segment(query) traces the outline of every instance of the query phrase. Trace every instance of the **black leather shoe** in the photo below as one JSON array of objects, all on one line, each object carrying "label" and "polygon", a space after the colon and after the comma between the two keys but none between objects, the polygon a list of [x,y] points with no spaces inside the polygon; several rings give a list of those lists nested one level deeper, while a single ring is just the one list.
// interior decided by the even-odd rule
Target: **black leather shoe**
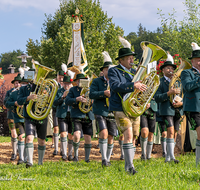
[{"label": "black leather shoe", "polygon": [[53,155],[55,155],[53,156],[58,155],[58,151],[54,150]]},{"label": "black leather shoe", "polygon": [[105,160],[102,160],[102,167],[108,167],[109,166],[107,160],[103,159]]},{"label": "black leather shoe", "polygon": [[137,173],[138,173],[133,167],[131,168],[129,168],[129,173],[133,175]]},{"label": "black leather shoe", "polygon": [[66,155],[63,155],[62,158],[62,160],[67,161],[68,160]]},{"label": "black leather shoe", "polygon": [[32,167],[32,164],[28,162],[26,164],[26,168]]},{"label": "black leather shoe", "polygon": [[146,160],[146,158],[142,153],[141,158],[141,160],[144,161]]},{"label": "black leather shoe", "polygon": [[171,160],[174,161],[175,164],[178,164],[179,162],[179,160],[173,159],[175,160]]},{"label": "black leather shoe", "polygon": [[12,154],[10,160],[12,161],[16,160],[17,156],[18,155]]},{"label": "black leather shoe", "polygon": [[124,155],[121,155],[120,160],[124,160]]},{"label": "black leather shoe", "polygon": [[75,156],[73,159],[73,162],[78,162],[78,157]]},{"label": "black leather shoe", "polygon": [[88,159],[88,160],[84,162],[89,163],[91,161]]},{"label": "black leather shoe", "polygon": [[111,166],[111,162],[109,160],[108,162],[108,166]]},{"label": "black leather shoe", "polygon": [[114,155],[113,150],[111,154],[112,155]]},{"label": "black leather shoe", "polygon": [[62,151],[60,151],[60,155],[62,156]]},{"label": "black leather shoe", "polygon": [[25,162],[21,159],[19,159],[17,163],[17,165],[23,164]]},{"label": "black leather shoe", "polygon": [[162,157],[165,158],[166,156],[165,152],[163,152]]},{"label": "black leather shoe", "polygon": [[73,156],[71,155],[69,155],[68,158],[69,161],[72,161],[73,160]]}]

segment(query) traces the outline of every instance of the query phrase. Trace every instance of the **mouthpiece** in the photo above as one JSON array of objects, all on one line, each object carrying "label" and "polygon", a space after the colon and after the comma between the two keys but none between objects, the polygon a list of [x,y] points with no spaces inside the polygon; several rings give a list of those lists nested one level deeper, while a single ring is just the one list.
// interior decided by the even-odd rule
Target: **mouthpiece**
[{"label": "mouthpiece", "polygon": [[129,64],[133,66],[134,64],[135,63],[131,63]]}]

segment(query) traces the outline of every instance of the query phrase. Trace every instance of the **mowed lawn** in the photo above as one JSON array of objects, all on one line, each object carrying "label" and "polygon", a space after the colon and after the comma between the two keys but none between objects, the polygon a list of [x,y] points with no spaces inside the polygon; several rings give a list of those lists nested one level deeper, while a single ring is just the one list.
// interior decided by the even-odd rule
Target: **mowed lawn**
[{"label": "mowed lawn", "polygon": [[39,166],[35,162],[33,167],[26,169],[25,164],[21,165],[15,165],[11,163],[7,164],[0,164],[0,189],[52,189],[163,189],[200,189],[200,165],[196,169],[195,154],[191,153],[177,158],[180,160],[180,164],[168,163],[164,163],[164,158],[154,158],[149,161],[141,161],[140,159],[134,160],[135,167],[138,172],[135,176],[130,175],[124,171],[124,161],[111,161],[111,166],[107,168],[101,168],[101,161],[92,161],[88,163],[81,161],[77,163],[60,161],[56,162],[44,162],[43,166]]}]

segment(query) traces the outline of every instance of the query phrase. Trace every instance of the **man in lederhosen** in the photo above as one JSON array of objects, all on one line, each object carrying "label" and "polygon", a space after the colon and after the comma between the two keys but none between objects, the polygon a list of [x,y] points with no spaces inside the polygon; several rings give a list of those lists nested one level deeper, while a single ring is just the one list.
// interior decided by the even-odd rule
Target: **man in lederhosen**
[{"label": "man in lederhosen", "polygon": [[[7,109],[7,113],[8,123],[9,128],[11,132],[11,142],[13,151],[10,159],[12,161],[16,160],[17,156],[17,134],[16,129],[14,123],[14,118],[13,113],[11,109]],[[20,84],[21,78],[19,73],[11,82],[14,86],[13,88],[7,91],[4,101],[4,104],[7,108],[6,104],[7,106],[7,101],[9,98],[11,93],[20,87]]]},{"label": "man in lederhosen", "polygon": [[96,120],[97,124],[97,130],[99,133],[99,145],[102,157],[102,166],[109,166],[110,164],[110,158],[113,148],[113,137],[116,136],[116,130],[117,128],[113,113],[109,113],[107,104],[106,103],[106,98],[110,98],[110,91],[111,90],[107,89],[108,85],[108,70],[110,65],[112,65],[112,61],[108,53],[107,52],[103,52],[104,58],[104,65],[99,69],[103,72],[104,76],[94,79],[91,85],[90,90],[90,99],[94,99],[93,106],[93,112],[95,115]]},{"label": "man in lederhosen", "polygon": [[[53,126],[54,129],[53,134],[54,150],[53,155],[57,155],[58,154],[58,150],[59,134],[58,119],[56,116],[56,107],[54,104],[52,107]],[[60,70],[59,72],[58,70],[57,76],[57,80],[59,88],[59,89],[62,88],[62,84],[64,76],[64,71]]]},{"label": "man in lederhosen", "polygon": [[[20,92],[17,101],[17,103],[24,106],[24,112],[23,112],[25,120],[25,129],[26,139],[25,150],[28,158],[28,162],[26,164],[26,168],[28,168],[32,166],[33,164],[33,155],[34,147],[33,142],[36,131],[37,132],[38,146],[38,165],[42,165],[46,147],[45,141],[46,137],[47,125],[47,116],[45,119],[41,120],[36,120],[30,117],[27,112],[26,107],[28,104],[30,100],[36,100],[38,95],[29,93],[34,92],[36,86],[35,84],[31,82],[31,84],[29,84],[26,86],[20,88]],[[33,69],[29,69],[30,72],[34,72],[35,70]]]},{"label": "man in lederhosen", "polygon": [[[69,106],[65,103],[65,99],[69,90],[72,86],[72,84],[73,78],[72,80],[70,76],[64,76],[63,83],[63,87],[58,90],[54,101],[54,105],[56,108],[56,117],[58,118],[58,122],[60,134],[62,151],[62,159],[66,161],[67,161],[67,136],[72,134],[72,126],[70,114],[70,106]],[[68,159],[71,160],[72,160],[72,146],[70,147],[68,147]]]},{"label": "man in lederhosen", "polygon": [[74,156],[73,161],[77,162],[78,160],[78,152],[80,141],[81,134],[81,130],[83,131],[85,142],[84,146],[85,150],[85,162],[90,162],[89,158],[92,145],[91,144],[91,137],[93,134],[92,124],[92,120],[94,120],[94,116],[92,112],[91,111],[85,114],[80,110],[78,105],[80,101],[81,102],[83,103],[87,102],[86,98],[79,94],[81,93],[82,87],[79,87],[79,83],[81,79],[88,79],[84,76],[85,75],[81,73],[76,75],[76,79],[73,81],[76,81],[77,85],[71,88],[70,89],[65,102],[68,105],[72,106],[70,112],[72,120],[72,125],[74,138],[73,139]]},{"label": "man in lederhosen", "polygon": [[184,92],[183,105],[183,109],[185,114],[191,125],[192,130],[196,130],[197,134],[196,145],[196,165],[197,167],[199,162],[200,156],[200,48],[197,44],[193,42],[192,45],[193,50],[192,52],[192,56],[188,59],[191,59],[192,67],[193,68],[182,71],[181,76],[181,81],[183,88]]},{"label": "man in lederhosen", "polygon": [[[12,92],[6,103],[6,106],[10,109],[12,110],[14,118],[15,127],[18,138],[18,150],[19,154],[18,165],[24,163],[24,151],[25,143],[24,145],[25,137],[24,120],[24,118],[19,117],[16,110],[18,106],[19,106],[17,102],[17,98],[19,94],[19,87],[12,91]],[[28,80],[23,77],[21,81],[20,82],[21,86],[24,86],[28,84]]]},{"label": "man in lederhosen", "polygon": [[167,137],[166,141],[167,147],[167,155],[165,161],[166,162],[174,161],[174,163],[179,163],[179,160],[176,160],[174,155],[175,139],[176,139],[175,134],[179,129],[180,120],[181,116],[183,113],[182,108],[183,102],[177,101],[176,101],[172,104],[170,101],[170,95],[173,95],[180,94],[180,89],[173,88],[169,89],[169,84],[173,76],[174,70],[176,69],[176,65],[174,65],[172,56],[168,53],[168,58],[160,68],[162,71],[164,76],[160,80],[160,85],[154,97],[155,97],[156,102],[159,103],[159,115],[162,116],[167,128]]}]

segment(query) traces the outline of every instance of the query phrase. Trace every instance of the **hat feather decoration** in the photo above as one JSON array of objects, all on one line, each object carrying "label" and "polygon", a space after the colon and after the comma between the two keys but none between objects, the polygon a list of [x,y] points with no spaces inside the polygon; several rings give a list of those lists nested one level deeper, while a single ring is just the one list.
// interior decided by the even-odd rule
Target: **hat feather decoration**
[{"label": "hat feather decoration", "polygon": [[73,79],[74,78],[75,72],[74,72],[70,70],[67,71],[68,76],[72,77],[70,78]]},{"label": "hat feather decoration", "polygon": [[167,61],[173,62],[171,63],[174,64],[174,60],[172,56],[171,56],[169,52],[166,53],[168,53],[167,56],[166,62]]},{"label": "hat feather decoration", "polygon": [[102,53],[104,57],[104,63],[107,62],[112,62],[112,60],[108,52],[106,51],[102,52]]},{"label": "hat feather decoration", "polygon": [[193,51],[198,50],[200,50],[200,48],[197,43],[193,42],[191,44]]},{"label": "hat feather decoration", "polygon": [[62,63],[61,68],[64,72],[64,74],[66,74],[68,69],[67,70],[67,65],[64,63]]},{"label": "hat feather decoration", "polygon": [[25,70],[20,66],[18,70],[19,70],[20,76],[22,79],[24,76],[24,72]]},{"label": "hat feather decoration", "polygon": [[131,44],[124,38],[120,36],[119,37],[119,41],[121,42],[124,47],[124,48],[128,48],[131,49]]}]

